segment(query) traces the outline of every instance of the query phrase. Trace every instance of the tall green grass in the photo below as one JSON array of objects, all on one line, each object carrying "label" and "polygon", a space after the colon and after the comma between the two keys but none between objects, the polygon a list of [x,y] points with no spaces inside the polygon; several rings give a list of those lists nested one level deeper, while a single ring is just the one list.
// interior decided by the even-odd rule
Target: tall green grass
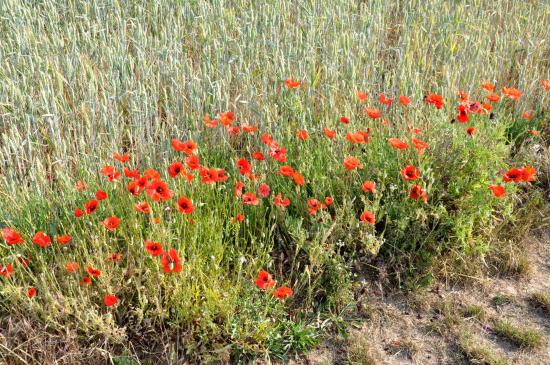
[{"label": "tall green grass", "polygon": [[[540,80],[549,78],[548,39],[549,8],[539,2],[464,2],[310,1],[221,1],[93,2],[81,1],[1,2],[0,11],[0,226],[17,227],[28,241],[23,247],[0,246],[2,260],[16,260],[19,254],[31,258],[31,265],[1,284],[0,303],[4,316],[25,318],[59,333],[67,330],[86,345],[103,347],[114,354],[147,353],[133,344],[146,342],[156,356],[200,362],[223,359],[237,362],[256,357],[274,358],[304,351],[318,343],[323,330],[338,328],[353,304],[353,284],[362,266],[375,256],[383,257],[402,282],[412,286],[429,284],[442,257],[455,253],[458,260],[475,262],[491,249],[491,236],[503,222],[514,221],[523,188],[510,188],[508,198],[495,200],[487,188],[509,164],[524,165],[542,157],[530,150],[534,143],[545,144],[528,133],[531,127],[542,131],[547,122],[548,94],[540,87]],[[188,195],[197,206],[193,224],[175,211],[174,203],[155,205],[152,216],[162,218],[157,225],[132,210],[133,199],[125,192],[125,183],[110,184],[97,173],[114,152],[129,151],[137,168],[155,167],[164,174],[169,163],[182,158],[169,147],[171,138],[195,139],[203,164],[227,169],[229,182],[215,187],[169,181],[177,196]],[[289,149],[289,163],[305,176],[307,183],[301,188],[275,173],[279,165],[271,161],[253,165],[275,192],[281,192],[293,202],[285,213],[265,200],[259,208],[244,207],[232,197],[236,160],[262,148],[258,135],[230,139],[221,129],[204,129],[202,117],[232,109],[239,122],[246,121],[271,134]],[[462,125],[450,123],[455,114],[456,92],[461,89],[481,100],[480,83],[487,80],[525,92],[520,102],[503,101],[494,111],[496,118],[472,117],[478,134],[468,138]],[[181,274],[165,275],[142,247],[147,238],[178,249],[185,262]],[[391,123],[386,127],[371,121],[362,111],[365,105],[376,105],[379,92],[392,96],[409,95],[414,104],[404,112],[397,104],[383,112]],[[410,199],[398,171],[409,162],[418,166],[429,195],[429,205]],[[415,151],[397,152],[387,144],[387,138],[407,136],[410,124],[420,128],[431,148],[420,158]],[[267,268],[279,283],[293,287],[294,297],[284,303],[256,289],[253,281],[258,271]],[[73,260],[102,268],[103,274],[91,288],[81,288],[78,276],[64,273],[65,262]],[[29,241],[36,230],[74,235],[74,244],[40,250]],[[99,187],[110,194],[97,215],[74,221],[73,212]],[[344,141],[346,132],[373,127],[371,143],[361,148]],[[333,197],[336,203],[313,219],[307,215],[307,199]],[[444,95],[447,104],[441,111],[420,102],[429,91]],[[98,222],[114,213],[123,223],[114,233],[107,233]],[[348,155],[359,157],[365,169],[346,173],[341,162]],[[378,225],[364,225],[356,217],[366,208],[376,212]],[[102,306],[102,295],[113,292],[122,300],[114,309]],[[377,181],[377,195],[362,194],[360,184],[366,179]],[[305,82],[298,90],[286,90],[282,81],[291,76]],[[322,127],[337,128],[340,142],[328,141],[322,134]],[[89,184],[89,194],[76,192],[73,183],[81,178]],[[355,91],[365,90],[372,94],[367,104],[358,104]],[[296,128],[308,129],[311,138],[302,142],[295,139]],[[124,253],[120,265],[105,260],[111,252]],[[524,110],[534,110],[535,119],[528,123],[519,118]],[[25,296],[28,285],[39,289],[34,301]],[[237,225],[232,218],[244,211],[247,220]],[[343,114],[353,119],[347,127],[338,122]],[[256,182],[247,182],[247,191],[257,187]]]}]

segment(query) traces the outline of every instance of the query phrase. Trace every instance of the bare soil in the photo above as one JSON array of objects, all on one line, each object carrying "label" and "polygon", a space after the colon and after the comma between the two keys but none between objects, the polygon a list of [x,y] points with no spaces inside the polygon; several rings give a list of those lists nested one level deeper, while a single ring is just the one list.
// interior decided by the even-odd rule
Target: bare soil
[{"label": "bare soil", "polygon": [[[504,364],[550,364],[550,314],[532,304],[531,296],[538,291],[550,294],[550,232],[545,232],[538,238],[530,238],[525,250],[529,265],[527,273],[518,277],[490,277],[476,278],[473,285],[449,286],[442,283],[426,291],[410,294],[386,292],[380,283],[372,282],[368,286],[363,305],[368,314],[367,319],[359,323],[356,329],[351,330],[347,338],[339,338],[314,350],[305,358],[293,360],[291,364],[390,364],[419,364],[423,365],[440,364],[492,364],[468,355],[461,344],[461,339],[468,333],[473,344],[489,351]],[[494,325],[497,320],[505,320],[523,329],[532,327],[543,335],[542,344],[535,348],[520,348],[508,339],[498,335],[495,331]],[[481,315],[472,314],[472,307]]]}]

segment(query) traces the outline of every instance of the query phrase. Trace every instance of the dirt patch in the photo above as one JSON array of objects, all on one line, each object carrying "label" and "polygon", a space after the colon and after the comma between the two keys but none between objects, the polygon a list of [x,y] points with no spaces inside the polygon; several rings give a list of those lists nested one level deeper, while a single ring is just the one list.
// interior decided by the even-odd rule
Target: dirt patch
[{"label": "dirt patch", "polygon": [[[385,292],[381,283],[371,282],[367,286],[362,305],[367,313],[367,319],[359,323],[356,329],[351,330],[346,339],[336,340],[313,351],[304,359],[296,360],[292,364],[423,364],[550,364],[550,313],[534,304],[532,298],[535,293],[550,293],[550,232],[544,232],[541,236],[525,244],[525,252],[529,262],[528,274],[518,277],[481,277],[472,285],[461,287],[445,287],[444,283],[425,291],[409,294]],[[540,337],[540,342],[532,347],[521,346],[497,330],[499,320],[508,323],[521,334],[526,330]]]}]

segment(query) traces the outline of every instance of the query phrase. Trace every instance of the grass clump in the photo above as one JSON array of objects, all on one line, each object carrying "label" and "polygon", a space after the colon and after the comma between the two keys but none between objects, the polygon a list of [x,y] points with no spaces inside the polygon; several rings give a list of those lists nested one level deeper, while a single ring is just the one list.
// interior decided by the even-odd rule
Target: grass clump
[{"label": "grass clump", "polygon": [[512,299],[508,296],[506,294],[498,293],[492,298],[492,302],[495,307],[498,307],[509,304],[512,302]]},{"label": "grass clump", "polygon": [[518,346],[522,348],[534,348],[538,347],[542,344],[543,338],[543,333],[537,329],[529,328],[521,328],[515,325],[508,321],[504,320],[496,320],[495,326],[495,330],[497,334],[507,339]]},{"label": "grass clump", "polygon": [[542,292],[539,292],[533,293],[530,299],[532,304],[537,307],[542,308],[546,313],[550,314],[550,293],[540,291]]},{"label": "grass clump", "polygon": [[482,305],[481,305],[470,304],[463,308],[463,314],[464,316],[476,319],[478,321],[485,321],[487,318],[487,313],[485,309]]},{"label": "grass clump", "polygon": [[372,347],[367,336],[357,332],[354,336],[350,336],[346,349],[346,359],[350,364],[355,365],[374,365],[378,363],[374,357]]},{"label": "grass clump", "polygon": [[489,347],[479,343],[470,332],[461,332],[457,344],[470,363],[484,365],[507,365],[508,361],[497,354]]}]

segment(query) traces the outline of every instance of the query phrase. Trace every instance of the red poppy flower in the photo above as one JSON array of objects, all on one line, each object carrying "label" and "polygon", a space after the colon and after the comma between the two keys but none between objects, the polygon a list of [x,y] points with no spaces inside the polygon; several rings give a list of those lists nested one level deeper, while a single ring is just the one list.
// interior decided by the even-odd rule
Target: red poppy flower
[{"label": "red poppy flower", "polygon": [[301,82],[293,79],[294,78],[289,78],[285,80],[285,86],[289,89],[297,88],[301,86]]},{"label": "red poppy flower", "polygon": [[387,98],[384,93],[381,93],[379,96],[379,101],[383,104],[388,105],[386,106],[391,106],[391,105],[393,102],[393,98]]},{"label": "red poppy flower", "polygon": [[235,183],[234,190],[234,195],[237,197],[241,197],[242,195],[243,190],[244,186],[244,183],[240,181],[238,181]]},{"label": "red poppy flower", "polygon": [[84,204],[84,209],[86,213],[87,214],[91,214],[98,210],[97,209],[99,204],[98,200],[92,199]]},{"label": "red poppy flower", "polygon": [[243,194],[242,198],[243,200],[243,204],[247,205],[251,205],[256,206],[260,203],[255,193],[249,193],[251,192]]},{"label": "red poppy flower", "polygon": [[279,171],[278,173],[283,176],[288,177],[292,176],[294,174],[294,170],[293,168],[289,166],[283,165],[284,166],[280,166]]},{"label": "red poppy flower", "polygon": [[252,152],[252,157],[256,160],[261,161],[265,160],[265,155],[261,152],[254,152],[253,154]]},{"label": "red poppy flower", "polygon": [[462,105],[461,104],[458,108],[458,114],[456,118],[461,123],[466,123],[469,119],[469,117],[468,110]]},{"label": "red poppy flower", "polygon": [[233,112],[229,111],[225,112],[220,113],[220,123],[225,126],[227,126],[231,124],[234,121],[235,117]]},{"label": "red poppy flower", "polygon": [[226,126],[226,130],[228,134],[235,136],[237,136],[238,135],[240,131],[239,127],[229,125],[231,126]]},{"label": "red poppy flower", "polygon": [[104,166],[100,171],[100,175],[101,174],[107,177],[111,182],[116,181],[120,178],[120,173],[115,170],[114,166],[110,165],[106,165],[108,166]]},{"label": "red poppy flower", "polygon": [[275,286],[276,282],[275,282],[270,274],[266,271],[260,271],[257,276],[256,281],[256,283],[257,287],[263,290],[269,289]]},{"label": "red poppy flower", "polygon": [[433,105],[438,109],[442,109],[444,102],[442,96],[436,94],[430,93],[432,94],[427,95],[424,99],[425,102]]},{"label": "red poppy flower", "polygon": [[125,177],[138,179],[140,176],[139,172],[137,169],[131,170],[125,167],[124,166],[123,171]]},{"label": "red poppy flower", "polygon": [[368,93],[363,91],[358,91],[357,90],[356,95],[360,102],[365,102],[368,98]]},{"label": "red poppy flower", "polygon": [[522,97],[522,92],[519,90],[515,88],[511,87],[503,87],[502,90],[502,94],[506,96],[515,101],[520,99],[521,95]]},{"label": "red poppy flower", "polygon": [[340,119],[341,123],[346,124],[347,124],[351,121],[350,120],[348,117],[344,116],[343,115]]},{"label": "red poppy flower", "polygon": [[308,139],[308,132],[306,130],[300,129],[298,131],[297,129],[296,137],[300,140],[304,141]]},{"label": "red poppy flower", "polygon": [[146,240],[145,243],[145,249],[154,257],[160,256],[163,252],[162,245],[158,242],[153,242],[149,240]]},{"label": "red poppy flower", "polygon": [[114,306],[118,301],[117,297],[115,295],[111,294],[104,296],[104,304],[108,307]]},{"label": "red poppy flower", "polygon": [[470,127],[466,129],[466,133],[471,136],[475,134],[476,130],[474,127]]},{"label": "red poppy flower", "polygon": [[326,197],[325,200],[325,205],[328,206],[329,206],[333,204],[333,198],[331,197]]},{"label": "red poppy flower", "polygon": [[107,259],[109,262],[113,262],[115,263],[119,262],[122,258],[122,253],[116,252],[111,254],[110,254]]},{"label": "red poppy flower", "polygon": [[33,240],[33,242],[41,247],[46,247],[50,245],[51,245],[51,238],[46,234],[43,232],[39,231],[34,235]]},{"label": "red poppy flower", "polygon": [[116,217],[114,216],[112,216],[107,218],[103,221],[101,223],[106,229],[110,231],[114,231],[120,224],[120,220]]},{"label": "red poppy flower", "polygon": [[32,299],[36,294],[36,288],[32,287],[31,287],[27,289],[27,294],[28,298]]},{"label": "red poppy flower", "polygon": [[235,218],[234,221],[237,222],[243,222],[245,218],[244,214],[240,213],[238,213]]},{"label": "red poppy flower", "polygon": [[82,278],[80,284],[83,286],[88,286],[92,284],[92,281],[90,277],[86,276]]},{"label": "red poppy flower", "polygon": [[56,237],[56,240],[58,243],[63,245],[69,243],[72,239],[73,238],[69,235],[64,234],[66,235],[61,235]]},{"label": "red poppy flower", "polygon": [[419,185],[414,184],[416,185],[412,185],[409,191],[409,195],[412,199],[416,200],[420,198],[426,203],[427,203],[427,193],[424,188]]},{"label": "red poppy flower", "polygon": [[229,178],[225,174],[225,170],[223,169],[213,168],[201,167],[200,170],[199,174],[203,183],[209,184],[213,184],[217,182],[224,182]]},{"label": "red poppy flower", "polygon": [[343,164],[345,168],[349,171],[353,170],[359,167],[360,163],[360,162],[357,158],[349,156],[345,158]]},{"label": "red poppy flower", "polygon": [[494,103],[499,102],[500,98],[500,96],[496,94],[491,93],[491,94],[486,95],[485,98]]},{"label": "red poppy flower", "polygon": [[328,138],[331,139],[335,138],[336,134],[336,131],[334,130],[332,130],[325,128],[323,130],[324,135]]},{"label": "red poppy flower", "polygon": [[404,180],[411,181],[417,180],[420,176],[420,172],[415,166],[411,165],[406,165],[401,171],[402,176]]},{"label": "red poppy flower", "polygon": [[536,180],[535,174],[536,176],[537,171],[536,169],[530,166],[525,166],[522,170],[522,179],[527,182],[531,182]]},{"label": "red poppy flower", "polygon": [[399,99],[400,104],[403,104],[401,105],[406,106],[410,104],[411,100],[406,96],[400,96]]},{"label": "red poppy flower", "polygon": [[101,271],[100,270],[93,267],[94,266],[89,265],[87,268],[87,271],[90,276],[95,277],[99,277],[101,275]]},{"label": "red poppy flower", "polygon": [[369,143],[369,135],[370,131],[366,131],[359,131],[355,133],[351,133],[351,132],[347,133],[346,138],[349,142],[362,144]]},{"label": "red poppy flower", "polygon": [[196,170],[199,169],[200,166],[199,157],[195,155],[192,155],[185,157],[184,161],[187,166],[192,170]]},{"label": "red poppy flower", "polygon": [[170,176],[173,178],[177,177],[177,176],[186,172],[185,168],[182,162],[175,162],[171,164],[170,164],[168,168],[169,177]]},{"label": "red poppy flower", "polygon": [[79,268],[79,264],[76,262],[67,262],[65,266],[66,270],[68,273],[72,273],[76,272]]},{"label": "red poppy flower", "polygon": [[192,202],[189,198],[185,197],[180,197],[177,202],[177,207],[179,211],[188,215],[194,212],[194,206]]},{"label": "red poppy flower", "polygon": [[182,267],[178,253],[174,248],[168,251],[164,251],[161,259],[161,263],[163,267],[163,271],[166,273],[182,272]]},{"label": "red poppy flower", "polygon": [[4,266],[3,267],[1,263],[0,266],[0,277],[2,277],[9,278],[10,276],[13,272],[13,266],[9,263]]},{"label": "red poppy flower", "polygon": [[287,150],[285,147],[281,147],[276,144],[272,144],[270,147],[270,155],[276,160],[283,163],[287,161],[287,155],[286,157]]},{"label": "red poppy flower", "polygon": [[509,170],[503,175],[503,177],[504,181],[509,182],[519,182],[523,180],[523,170],[518,168],[513,168]]},{"label": "red poppy flower", "polygon": [[429,148],[429,144],[419,139],[413,137],[412,136],[411,141],[414,147],[415,148],[417,149],[419,154],[422,155],[424,149]]},{"label": "red poppy flower", "polygon": [[272,136],[268,134],[263,134],[261,137],[261,139],[262,143],[269,146],[270,145],[274,142],[274,140]]},{"label": "red poppy flower", "polygon": [[293,293],[292,289],[286,286],[281,286],[273,291],[272,293],[276,298],[281,299],[285,299],[292,296],[294,294]]},{"label": "red poppy flower", "polygon": [[216,181],[216,174],[214,170],[207,167],[201,167],[199,173],[202,182],[208,184],[214,184]]},{"label": "red poppy flower", "polygon": [[379,118],[381,115],[381,114],[380,110],[372,107],[367,107],[365,110],[365,111],[368,115],[370,117],[373,119]]},{"label": "red poppy flower", "polygon": [[138,212],[149,214],[151,211],[150,206],[148,202],[141,202],[134,204],[134,209]]},{"label": "red poppy flower", "polygon": [[284,208],[290,205],[290,200],[287,198],[283,198],[282,194],[280,193],[279,193],[275,196],[274,200],[274,204],[277,206],[283,207]]},{"label": "red poppy flower", "polygon": [[506,191],[504,187],[500,185],[494,185],[493,184],[489,185],[489,187],[492,191],[493,195],[498,198],[503,197],[506,195]]},{"label": "red poppy flower", "polygon": [[218,120],[216,119],[211,119],[207,113],[203,118],[203,121],[207,128],[213,128],[217,126]]},{"label": "red poppy flower", "polygon": [[183,142],[177,139],[172,139],[172,145],[173,149],[179,152],[183,152],[187,155],[191,155],[196,153],[197,149],[197,145],[196,144],[193,140],[189,140],[185,142]]},{"label": "red poppy flower", "polygon": [[161,175],[156,169],[151,168],[149,169],[144,170],[143,176],[148,180],[149,179],[159,179]]},{"label": "red poppy flower", "polygon": [[259,195],[263,197],[263,198],[267,198],[269,195],[271,190],[269,186],[265,183],[263,183],[259,186],[258,191]]},{"label": "red poppy flower", "polygon": [[250,125],[247,123],[242,123],[241,126],[242,130],[245,132],[252,134],[258,130],[258,126],[256,125]]},{"label": "red poppy flower", "polygon": [[95,194],[97,200],[101,201],[106,199],[108,196],[108,195],[105,191],[101,190],[97,190]]},{"label": "red poppy flower", "polygon": [[360,219],[361,221],[366,223],[369,224],[374,225],[376,221],[375,220],[375,215],[371,212],[367,210],[366,210],[361,214]]},{"label": "red poppy flower", "polygon": [[114,153],[112,155],[114,159],[122,163],[126,163],[129,162],[130,158],[129,154],[127,153],[122,154]]},{"label": "red poppy flower", "polygon": [[163,180],[157,179],[149,183],[146,188],[147,193],[154,201],[158,201],[162,200],[165,201],[171,199],[172,193],[167,184]]},{"label": "red poppy flower", "polygon": [[323,206],[320,201],[314,198],[310,198],[307,203],[309,208],[308,211],[311,216],[314,216],[317,212],[318,211],[323,208]]},{"label": "red poppy flower", "polygon": [[534,117],[532,112],[526,111],[525,110],[522,114],[522,118],[528,121],[531,121],[533,118]]},{"label": "red poppy flower", "polygon": [[27,267],[30,262],[30,259],[19,256],[17,258],[17,263],[21,265],[23,268]]},{"label": "red poppy flower", "polygon": [[244,159],[239,159],[237,162],[237,167],[241,175],[245,175],[250,173],[252,172],[250,163],[248,160]]},{"label": "red poppy flower", "polygon": [[368,192],[375,194],[376,192],[376,183],[372,181],[365,181],[362,185],[362,190],[367,193]]},{"label": "red poppy flower", "polygon": [[0,231],[5,242],[9,245],[21,244],[25,242],[24,241],[20,235],[15,229],[9,228],[4,228],[0,230]]},{"label": "red poppy flower", "polygon": [[303,176],[297,171],[294,171],[293,175],[292,176],[293,179],[295,184],[300,186],[305,184],[305,180]]},{"label": "red poppy flower", "polygon": [[84,213],[81,209],[77,208],[76,208],[74,212],[74,216],[77,218],[83,217]]},{"label": "red poppy flower", "polygon": [[482,84],[482,88],[490,92],[494,91],[495,85],[489,82],[485,82],[483,83]]},{"label": "red poppy flower", "polygon": [[144,189],[140,186],[140,182],[136,181],[130,181],[128,184],[127,191],[134,196],[139,196],[141,192]]},{"label": "red poppy flower", "polygon": [[322,208],[322,205],[319,200],[318,200],[314,198],[310,198],[307,203],[310,208],[313,209],[318,210]]},{"label": "red poppy flower", "polygon": [[400,139],[394,138],[389,138],[388,141],[392,147],[393,147],[400,150],[406,149],[410,146],[405,142],[401,141]]},{"label": "red poppy flower", "polygon": [[[150,169],[145,171],[143,176],[139,177],[138,179],[134,179],[134,181],[138,186],[140,190],[145,190],[150,180],[155,180],[160,178],[160,174],[156,173],[156,170],[152,169]],[[152,177],[152,175],[154,175],[157,177]]]}]

